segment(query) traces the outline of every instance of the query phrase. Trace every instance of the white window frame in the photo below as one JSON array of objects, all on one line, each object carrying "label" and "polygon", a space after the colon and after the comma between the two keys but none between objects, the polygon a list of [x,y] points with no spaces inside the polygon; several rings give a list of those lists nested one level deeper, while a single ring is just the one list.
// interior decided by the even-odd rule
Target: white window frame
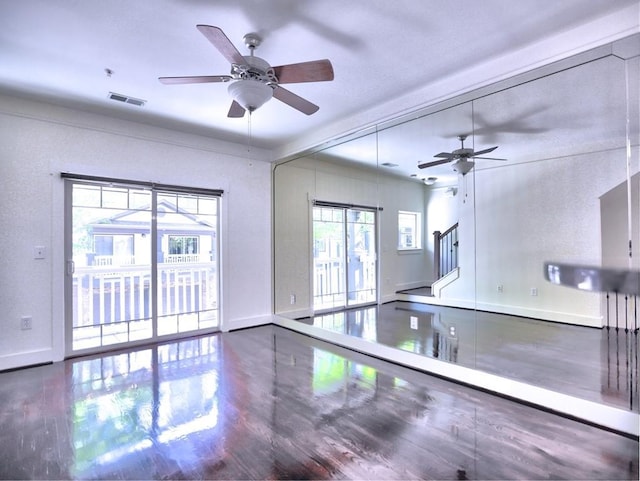
[{"label": "white window frame", "polygon": [[[398,211],[398,251],[405,251],[418,250],[422,249],[422,215],[420,212],[408,211]],[[411,239],[408,243],[407,239]]]}]

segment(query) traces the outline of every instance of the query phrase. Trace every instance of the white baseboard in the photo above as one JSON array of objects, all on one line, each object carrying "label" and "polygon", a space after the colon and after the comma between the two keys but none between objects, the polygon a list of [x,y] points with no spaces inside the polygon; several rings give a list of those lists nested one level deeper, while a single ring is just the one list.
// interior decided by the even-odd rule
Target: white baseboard
[{"label": "white baseboard", "polygon": [[554,322],[589,327],[601,328],[603,325],[603,319],[599,316],[590,316],[578,315],[570,312],[554,311],[533,308],[520,306],[476,302],[472,300],[442,298],[399,293],[396,300],[448,307],[468,309],[473,309],[484,312],[488,312]]},{"label": "white baseboard", "polygon": [[313,310],[310,308],[306,308],[302,309],[298,309],[285,311],[282,311],[276,314],[277,315],[285,316],[285,317],[293,319],[300,319],[314,316],[313,315]]},{"label": "white baseboard", "polygon": [[390,302],[392,302],[398,300],[398,294],[394,293],[390,294],[389,294],[381,296],[380,303],[383,304]]},{"label": "white baseboard", "polygon": [[2,356],[0,356],[0,371],[19,368],[23,368],[36,365],[49,363],[53,362],[54,354],[52,348],[47,348],[45,349],[37,350]]},{"label": "white baseboard", "polygon": [[601,328],[603,325],[603,319],[599,316],[589,316],[579,315],[568,312],[555,311],[526,307],[520,306],[506,305],[487,303],[477,303],[475,308],[481,311],[493,312],[503,314],[537,319],[554,322],[558,322],[580,326]]},{"label": "white baseboard", "polygon": [[446,307],[451,307],[469,309],[473,309],[477,306],[473,301],[458,299],[444,299],[436,297],[399,293],[397,296],[397,300],[402,301],[413,302],[432,305],[436,305]]},{"label": "white baseboard", "polygon": [[221,327],[221,332],[227,332],[235,330],[242,329],[264,325],[273,323],[273,315],[262,315],[254,317],[227,321],[228,320],[223,320]]},{"label": "white baseboard", "polygon": [[421,288],[430,285],[429,281],[424,280],[420,281],[416,281],[407,283],[397,284],[396,287],[396,291],[398,291]]}]

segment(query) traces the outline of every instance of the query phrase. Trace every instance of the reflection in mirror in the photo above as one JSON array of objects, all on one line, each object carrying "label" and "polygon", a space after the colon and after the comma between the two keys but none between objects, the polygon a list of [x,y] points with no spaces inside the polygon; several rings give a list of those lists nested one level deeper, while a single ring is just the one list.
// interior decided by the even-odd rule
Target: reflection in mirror
[{"label": "reflection in mirror", "polygon": [[[349,142],[338,144],[328,149],[282,163],[274,167],[274,236],[276,240],[274,244],[275,312],[293,318],[308,316],[315,310],[345,307],[353,302],[377,302],[376,228],[378,205],[376,137],[374,130]],[[351,256],[362,263],[358,272],[351,270],[348,264]],[[366,268],[366,276],[360,271]]]},{"label": "reflection in mirror", "polygon": [[[544,264],[549,261],[639,270],[639,237],[639,104],[640,53],[635,45],[630,54],[621,55],[616,44],[470,94],[411,117],[391,121],[346,142],[277,166],[274,173],[275,313],[324,330],[412,352],[638,413],[638,381],[628,373],[637,371],[637,319],[627,323],[627,333],[598,328],[623,324],[610,316],[633,316],[637,298],[566,288],[545,281]],[[378,308],[373,310],[326,314],[313,307],[311,211],[314,199],[377,207]],[[420,214],[420,245],[410,249],[409,234],[400,232],[398,214],[404,212]],[[474,158],[466,176],[453,171],[453,163],[466,151],[485,151],[487,159]],[[450,353],[445,356],[439,341],[456,338]],[[426,315],[430,320],[412,327],[412,320]],[[418,167],[434,160],[450,160],[422,169]],[[560,374],[555,378],[547,377],[545,369]],[[463,151],[458,137],[466,135]],[[439,315],[440,330],[432,319]]]},{"label": "reflection in mirror", "polygon": [[[603,264],[602,238],[601,217],[609,218],[610,212],[601,212],[601,198],[626,179],[626,88],[625,61],[617,57],[607,56],[474,101],[474,113],[480,121],[481,135],[475,135],[476,143],[486,144],[485,136],[500,146],[500,152],[509,162],[478,162],[475,172],[475,208],[473,213],[476,229],[476,257],[477,301],[479,310],[503,312],[541,319],[598,327],[602,326],[601,295],[559,288],[544,281],[544,261],[561,259],[565,262],[595,265]],[[624,258],[627,252],[623,250],[610,256],[607,263],[617,256]],[[611,212],[625,210],[625,203],[612,208]],[[518,122],[519,113],[527,113],[526,118]],[[499,130],[503,125],[512,125],[511,129]],[[501,293],[495,286],[504,286]],[[498,126],[492,133],[489,127]]]},{"label": "reflection in mirror", "polygon": [[[624,366],[632,365],[633,360],[627,350],[620,350],[617,362],[611,357],[616,345],[624,342],[623,336],[607,330],[591,329],[507,315],[419,303],[393,302],[382,305],[316,315],[299,321],[326,330],[439,360],[481,370],[485,372],[505,377],[514,377],[524,382],[610,406],[638,411],[638,395],[625,382],[627,375]],[[566,357],[566,351],[581,352],[580,356]],[[602,362],[601,356],[606,356],[614,362]],[[478,323],[482,326],[476,333]]]}]

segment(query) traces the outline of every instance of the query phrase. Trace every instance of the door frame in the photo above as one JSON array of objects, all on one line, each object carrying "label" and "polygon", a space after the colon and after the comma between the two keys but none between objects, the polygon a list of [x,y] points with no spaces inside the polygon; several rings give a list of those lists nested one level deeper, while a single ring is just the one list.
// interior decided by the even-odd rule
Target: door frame
[{"label": "door frame", "polygon": [[[223,190],[195,188],[184,186],[169,185],[122,179],[116,179],[67,173],[61,173],[64,183],[64,240],[63,244],[64,260],[64,357],[69,358],[122,349],[218,332],[223,331],[222,272],[221,228],[223,224]],[[153,300],[150,306],[152,334],[149,338],[82,349],[73,349],[73,257],[73,186],[78,184],[93,185],[105,185],[126,188],[142,188],[151,190],[151,213],[152,219],[150,223],[151,240],[150,279],[151,277],[150,296]],[[169,193],[216,197],[217,205],[214,248],[216,257],[217,313],[218,321],[215,327],[179,332],[173,334],[158,336],[157,281],[158,269],[157,254],[158,244],[156,215],[158,194]]]},{"label": "door frame", "polygon": [[[309,216],[310,242],[310,310],[313,314],[317,313],[319,314],[351,309],[356,309],[372,305],[379,304],[380,298],[379,242],[380,238],[380,231],[379,224],[381,207],[350,204],[336,202],[313,200],[310,204]],[[315,305],[315,262],[314,249],[315,245],[313,212],[316,207],[322,207],[343,209],[344,215],[343,223],[344,227],[344,268],[345,298],[344,305],[325,308],[317,309]],[[348,300],[349,287],[348,283],[347,226],[348,223],[347,216],[347,210],[359,210],[371,212],[374,216],[374,220],[373,239],[375,243],[375,248],[374,252],[375,258],[375,292],[373,301],[349,305]]]}]

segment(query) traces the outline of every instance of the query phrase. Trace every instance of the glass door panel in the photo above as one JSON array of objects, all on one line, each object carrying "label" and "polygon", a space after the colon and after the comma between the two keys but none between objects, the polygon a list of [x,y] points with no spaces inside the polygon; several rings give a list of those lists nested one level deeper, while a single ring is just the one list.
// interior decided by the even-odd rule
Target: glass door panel
[{"label": "glass door panel", "polygon": [[348,306],[376,302],[376,257],[375,234],[375,213],[371,211],[349,209],[346,211],[347,217],[347,285],[348,291],[347,300]]},{"label": "glass door panel", "polygon": [[151,191],[143,189],[74,183],[72,187],[72,248],[71,281],[72,347],[74,351],[152,338],[150,281],[151,281]]},{"label": "glass door panel", "polygon": [[158,336],[163,336],[218,326],[217,238],[218,212],[218,198],[196,195],[169,193],[159,193],[157,200],[157,281]]},{"label": "glass door panel", "polygon": [[313,286],[314,292],[313,301],[315,310],[324,310],[344,306],[346,290],[345,285],[345,232],[344,209],[331,207],[313,207],[313,231],[314,253]]},{"label": "glass door panel", "polygon": [[313,211],[313,307],[315,311],[335,309],[375,302],[377,298],[376,252],[375,235],[375,212],[368,210],[350,209],[342,207],[322,206],[314,206]]}]

